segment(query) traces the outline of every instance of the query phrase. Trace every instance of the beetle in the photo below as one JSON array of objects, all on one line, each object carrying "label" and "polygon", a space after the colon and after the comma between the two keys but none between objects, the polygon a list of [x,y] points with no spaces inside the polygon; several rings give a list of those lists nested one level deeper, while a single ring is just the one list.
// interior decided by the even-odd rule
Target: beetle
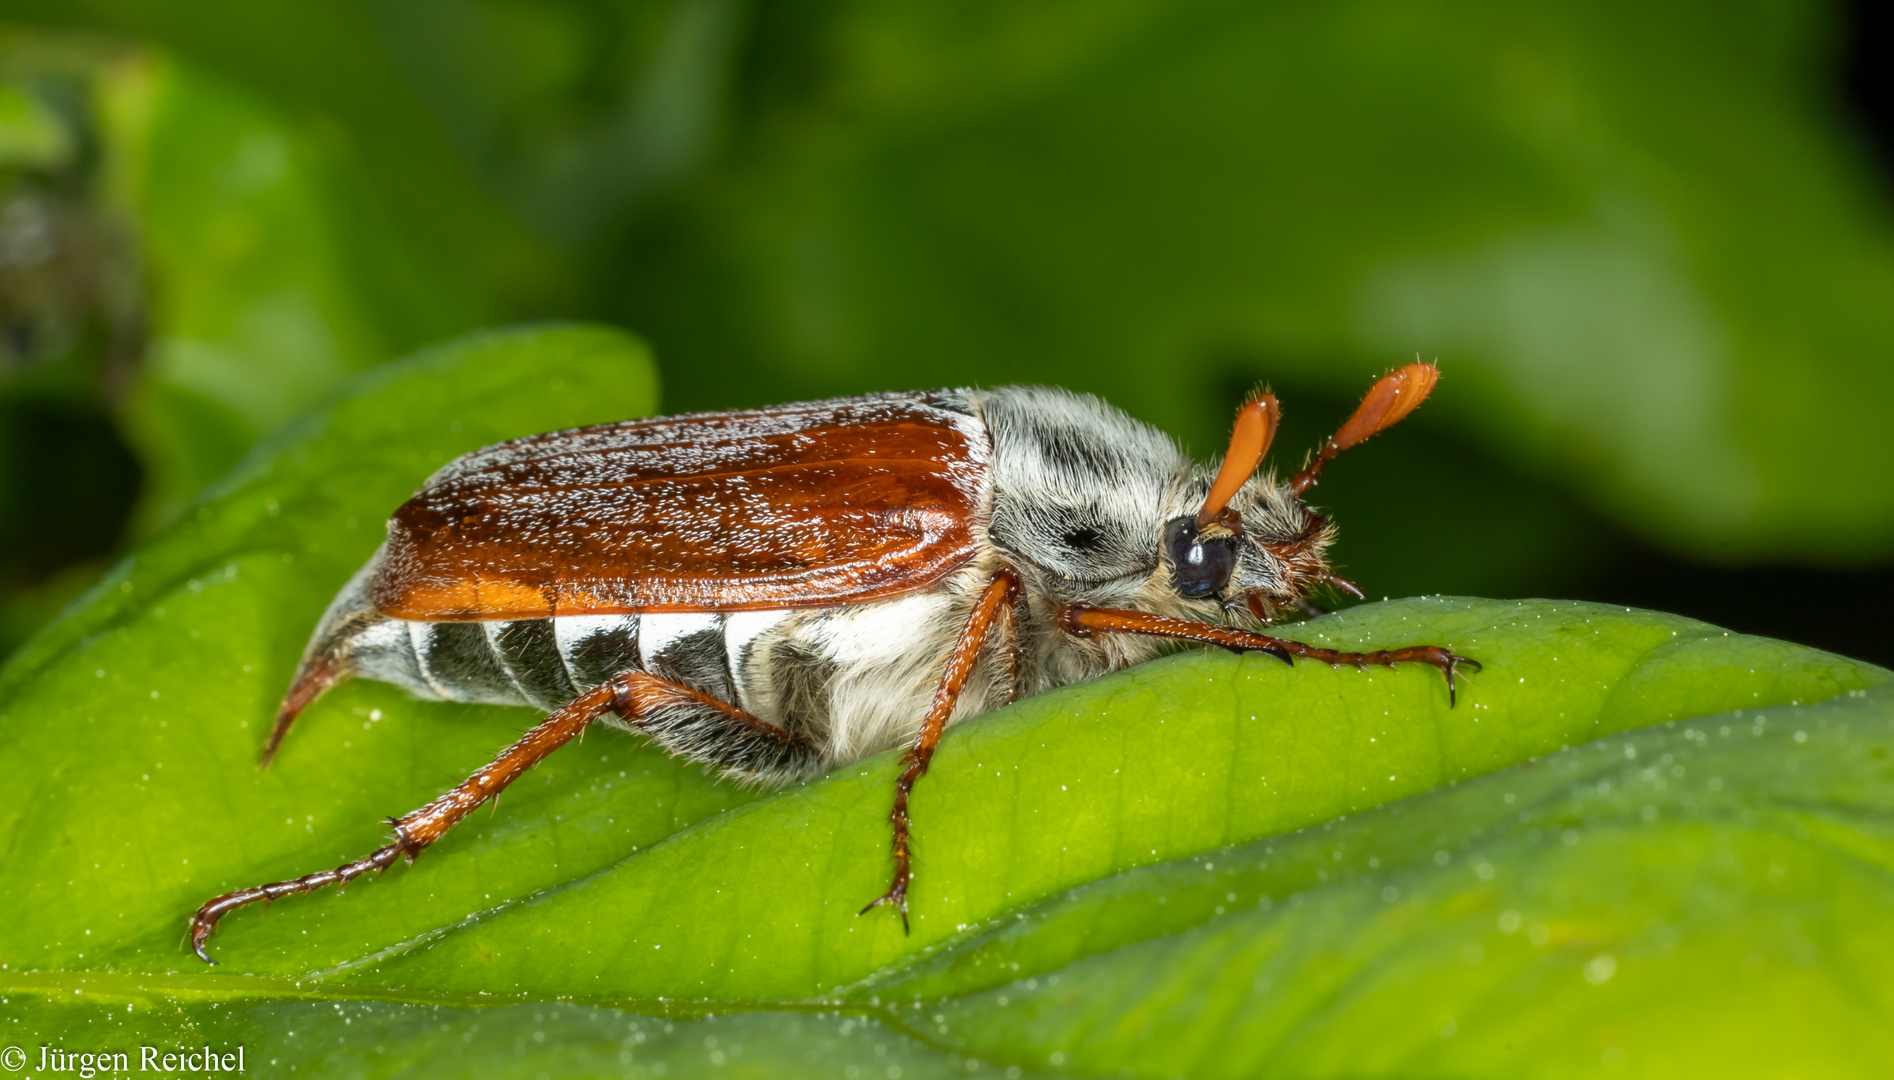
[{"label": "beetle", "polygon": [[219,919],[235,908],[350,880],[416,854],[546,756],[601,719],[639,733],[740,783],[778,787],[905,744],[891,815],[893,872],[889,890],[864,908],[892,905],[906,930],[911,869],[909,798],[946,728],[1020,698],[1141,663],[1181,641],[1359,667],[1416,661],[1443,672],[1451,705],[1457,673],[1480,665],[1439,645],[1345,653],[1268,635],[1261,629],[1324,585],[1361,593],[1329,570],[1330,521],[1302,501],[1331,458],[1407,416],[1434,388],[1438,369],[1417,361],[1380,378],[1344,425],[1285,483],[1257,473],[1281,415],[1275,396],[1263,392],[1244,403],[1219,468],[1197,465],[1165,435],[1093,397],[1040,386],[889,394],[597,425],[496,444],[449,462],[391,517],[383,545],[337,595],[317,625],[263,748],[267,765],[298,715],[330,687],[351,676],[392,682],[423,698],[535,706],[551,714],[456,788],[393,822],[393,842],[337,868],[217,896],[193,914],[188,935],[198,957]]}]

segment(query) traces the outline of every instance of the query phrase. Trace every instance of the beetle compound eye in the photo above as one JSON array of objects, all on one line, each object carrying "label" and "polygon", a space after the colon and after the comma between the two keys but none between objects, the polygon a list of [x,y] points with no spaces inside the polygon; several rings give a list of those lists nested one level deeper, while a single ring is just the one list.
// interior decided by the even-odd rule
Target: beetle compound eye
[{"label": "beetle compound eye", "polygon": [[1168,523],[1165,532],[1165,544],[1172,561],[1176,589],[1181,596],[1196,598],[1216,594],[1226,587],[1234,571],[1236,559],[1234,539],[1230,537],[1203,538],[1192,517],[1182,517]]}]

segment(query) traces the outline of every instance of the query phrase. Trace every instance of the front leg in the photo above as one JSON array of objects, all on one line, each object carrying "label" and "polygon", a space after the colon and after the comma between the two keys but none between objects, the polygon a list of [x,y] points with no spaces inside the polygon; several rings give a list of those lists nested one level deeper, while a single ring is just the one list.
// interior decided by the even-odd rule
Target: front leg
[{"label": "front leg", "polygon": [[[898,910],[905,934],[908,930],[907,893],[911,877],[909,802],[913,785],[926,772],[936,746],[994,625],[1006,614],[1017,620],[1020,581],[1011,571],[1001,570],[982,592],[955,643],[917,737],[904,756],[904,768],[897,781],[894,805],[890,816],[895,870],[889,891],[861,909],[860,915],[888,903]],[[1009,643],[1008,656],[1015,697],[1017,693],[1018,659]],[[1017,639],[1016,623],[1012,630]]]},{"label": "front leg", "polygon": [[1061,610],[1058,622],[1066,632],[1082,637],[1098,632],[1128,633],[1214,645],[1236,652],[1262,651],[1291,664],[1296,657],[1334,664],[1351,664],[1360,669],[1371,664],[1390,667],[1401,662],[1427,663],[1444,673],[1449,691],[1450,705],[1457,703],[1456,671],[1462,666],[1477,673],[1483,667],[1476,661],[1438,646],[1417,646],[1369,652],[1348,652],[1323,648],[1247,630],[1130,610],[1096,608],[1083,603],[1071,603]]}]

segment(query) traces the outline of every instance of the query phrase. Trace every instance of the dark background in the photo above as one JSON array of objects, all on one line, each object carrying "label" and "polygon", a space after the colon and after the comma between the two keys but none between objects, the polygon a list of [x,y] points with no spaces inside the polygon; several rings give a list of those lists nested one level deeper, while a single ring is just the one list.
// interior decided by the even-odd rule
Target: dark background
[{"label": "dark background", "polygon": [[1315,496],[1343,525],[1339,559],[1373,596],[1429,592],[1580,598],[1659,608],[1893,665],[1894,438],[1884,420],[1894,384],[1894,106],[1887,7],[1870,4],[1472,6],[1356,2],[1312,12],[1254,4],[975,5],[900,14],[835,2],[792,9],[724,0],[146,6],[95,1],[0,7],[0,653],[9,651],[264,437],[354,373],[468,329],[526,318],[590,318],[622,324],[653,342],[674,412],[921,385],[1044,381],[1095,391],[1212,454],[1241,395],[1267,379],[1286,405],[1277,464],[1295,466],[1378,372],[1423,352],[1447,373],[1428,408],[1334,466]]}]

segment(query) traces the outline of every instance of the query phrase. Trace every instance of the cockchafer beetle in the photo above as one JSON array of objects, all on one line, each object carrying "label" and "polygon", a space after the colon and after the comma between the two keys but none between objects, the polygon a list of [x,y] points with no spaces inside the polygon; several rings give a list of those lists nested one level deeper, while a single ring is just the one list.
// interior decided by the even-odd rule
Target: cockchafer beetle
[{"label": "cockchafer beetle", "polygon": [[474,809],[597,720],[613,721],[738,782],[777,787],[906,744],[892,810],[894,874],[889,890],[862,910],[890,903],[906,925],[910,866],[908,798],[946,728],[1017,699],[1143,662],[1178,640],[1360,667],[1414,661],[1440,669],[1452,701],[1457,670],[1480,665],[1437,645],[1345,653],[1270,636],[1258,630],[1321,584],[1361,593],[1328,570],[1332,525],[1301,500],[1333,456],[1406,417],[1435,386],[1437,368],[1413,362],[1380,379],[1337,433],[1285,484],[1256,474],[1280,417],[1273,394],[1256,395],[1240,409],[1229,448],[1216,471],[1193,462],[1165,435],[1092,397],[1039,386],[872,395],[769,408],[613,423],[504,442],[453,460],[392,516],[384,544],[329,605],[308,646],[263,750],[266,764],[299,713],[343,678],[390,681],[423,698],[537,706],[551,715],[456,788],[394,822],[394,842],[339,868],[217,896],[194,913],[189,936],[197,955],[220,918],[237,907],[348,880],[416,855]]}]

